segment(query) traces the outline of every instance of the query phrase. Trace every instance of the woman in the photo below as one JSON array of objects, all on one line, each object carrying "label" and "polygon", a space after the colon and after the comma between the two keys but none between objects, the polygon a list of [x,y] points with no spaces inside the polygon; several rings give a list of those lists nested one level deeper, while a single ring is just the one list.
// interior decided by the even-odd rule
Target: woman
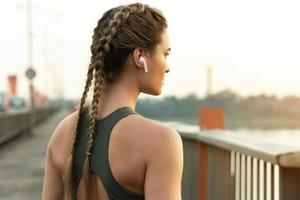
[{"label": "woman", "polygon": [[[125,200],[181,200],[181,182],[183,166],[183,154],[181,137],[176,131],[153,120],[145,118],[135,112],[136,103],[140,92],[153,95],[160,95],[163,83],[164,75],[168,72],[166,58],[170,50],[167,29],[167,22],[161,12],[147,5],[136,3],[109,9],[102,17],[94,30],[93,41],[91,47],[92,56],[87,75],[87,79],[78,110],[68,116],[58,125],[51,138],[47,148],[43,195],[44,200],[52,199]],[[91,104],[86,109],[85,102],[92,81],[94,81],[93,96]]]}]

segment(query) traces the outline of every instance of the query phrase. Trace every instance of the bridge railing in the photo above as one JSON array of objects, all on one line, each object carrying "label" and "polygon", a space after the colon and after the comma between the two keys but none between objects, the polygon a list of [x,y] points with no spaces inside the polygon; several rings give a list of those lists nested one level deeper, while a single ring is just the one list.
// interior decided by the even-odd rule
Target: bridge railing
[{"label": "bridge railing", "polygon": [[186,127],[172,125],[181,135],[183,140],[184,154],[184,168],[182,184],[182,192],[183,200],[286,200],[300,200],[300,142],[298,146],[286,145],[267,141],[254,136],[244,135],[229,131],[219,130],[201,131],[195,128]]},{"label": "bridge railing", "polygon": [[25,111],[12,113],[2,114],[0,116],[0,145],[6,142],[29,129],[30,127],[30,123],[33,123],[35,124],[40,122],[45,119],[59,109],[55,107],[49,107],[47,108],[42,108],[35,111],[35,115],[34,120],[33,122],[31,121],[32,119],[29,111]]}]

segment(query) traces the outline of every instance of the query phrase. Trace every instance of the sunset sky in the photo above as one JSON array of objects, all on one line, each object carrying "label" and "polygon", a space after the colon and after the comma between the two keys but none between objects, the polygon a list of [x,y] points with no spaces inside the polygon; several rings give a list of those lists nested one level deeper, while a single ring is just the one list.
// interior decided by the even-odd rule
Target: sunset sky
[{"label": "sunset sky", "polygon": [[[244,96],[264,93],[282,96],[290,94],[300,96],[300,28],[299,24],[300,14],[300,2],[288,0],[284,1],[274,0],[218,0],[202,1],[196,0],[174,1],[166,0],[162,1],[146,0],[141,2],[149,4],[162,10],[168,18],[170,42],[172,50],[168,60],[171,72],[167,74],[161,97],[168,95],[182,96],[193,92],[201,98],[206,94],[206,67],[210,64],[213,68],[213,93],[225,89],[230,89]],[[32,0],[33,9],[34,57],[34,65],[38,75],[35,81],[36,87],[42,92],[50,96],[55,96],[59,93],[68,98],[78,98],[83,90],[86,71],[90,57],[89,51],[93,29],[105,10],[118,5],[130,3],[135,1],[97,0],[84,1],[80,0]],[[2,0],[0,4],[0,22],[1,26],[0,37],[0,92],[6,90],[6,76],[10,74],[18,74],[19,82],[18,92],[20,96],[27,96],[28,85],[24,75],[27,65],[27,37],[26,10],[27,0]]]}]

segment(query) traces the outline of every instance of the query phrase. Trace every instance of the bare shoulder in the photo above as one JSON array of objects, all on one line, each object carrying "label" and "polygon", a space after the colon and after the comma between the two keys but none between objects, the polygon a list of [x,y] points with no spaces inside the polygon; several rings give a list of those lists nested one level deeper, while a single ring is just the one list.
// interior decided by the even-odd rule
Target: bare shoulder
[{"label": "bare shoulder", "polygon": [[146,156],[151,160],[153,156],[157,157],[159,155],[163,156],[163,153],[169,154],[173,154],[181,156],[183,150],[182,144],[182,140],[180,134],[176,130],[161,123],[155,120],[149,119],[139,115],[136,115],[132,121],[134,122],[131,129],[135,128],[135,132],[140,135],[140,141],[144,143],[143,146],[143,151],[147,154]]},{"label": "bare shoulder", "polygon": [[45,161],[45,168],[44,181],[43,186],[42,199],[60,199],[63,192],[63,179],[65,167],[67,163],[69,154],[68,151],[68,140],[67,138],[70,134],[76,118],[74,113],[64,118],[58,125],[51,136],[47,149]]},{"label": "bare shoulder", "polygon": [[142,139],[143,147],[142,151],[146,154],[144,156],[146,159],[146,170],[144,187],[146,199],[154,199],[159,200],[174,199],[178,200],[181,199],[181,183],[183,171],[183,147],[182,140],[180,134],[176,130],[161,123],[157,121],[149,119],[139,116],[137,118],[131,121],[136,121],[137,133],[141,135]]},{"label": "bare shoulder", "polygon": [[50,139],[49,144],[50,146],[54,145],[55,146],[65,142],[70,139],[70,137],[72,134],[73,130],[74,130],[77,117],[77,111],[68,115],[62,120],[60,122],[56,128],[55,129]]},{"label": "bare shoulder", "polygon": [[73,131],[74,131],[77,119],[77,112],[73,112],[65,117],[66,118],[62,119],[53,132],[48,145],[48,151],[50,151],[53,164],[59,171],[61,175],[63,175],[65,166],[72,147],[72,140]]}]

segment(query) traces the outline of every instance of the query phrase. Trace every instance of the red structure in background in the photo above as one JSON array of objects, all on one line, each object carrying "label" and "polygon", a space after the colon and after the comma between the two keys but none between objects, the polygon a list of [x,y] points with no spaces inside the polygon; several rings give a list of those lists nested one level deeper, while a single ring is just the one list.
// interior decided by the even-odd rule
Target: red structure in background
[{"label": "red structure in background", "polygon": [[[14,104],[16,102],[20,102],[22,99],[24,102],[24,98],[18,97],[17,90],[17,76],[15,75],[10,75],[7,77],[8,83],[8,89],[6,95],[5,93],[4,102],[5,102],[4,105],[6,110],[8,110],[14,107],[14,109],[17,108],[11,105],[12,104]],[[33,93],[33,98],[34,104],[36,108],[40,108],[49,106],[49,99],[44,95],[43,94],[36,90],[34,90]]]},{"label": "red structure in background", "polygon": [[11,96],[15,96],[17,92],[17,76],[15,75],[12,75],[8,76],[8,95]]},{"label": "red structure in background", "polygon": [[[198,113],[199,119],[199,125],[201,130],[218,129],[225,129],[224,117],[224,113],[223,109],[217,108],[202,108],[204,109],[199,109]],[[208,182],[208,164],[207,145],[203,143],[199,143],[199,157],[200,155],[199,162],[199,199],[202,200],[207,200]]]}]

